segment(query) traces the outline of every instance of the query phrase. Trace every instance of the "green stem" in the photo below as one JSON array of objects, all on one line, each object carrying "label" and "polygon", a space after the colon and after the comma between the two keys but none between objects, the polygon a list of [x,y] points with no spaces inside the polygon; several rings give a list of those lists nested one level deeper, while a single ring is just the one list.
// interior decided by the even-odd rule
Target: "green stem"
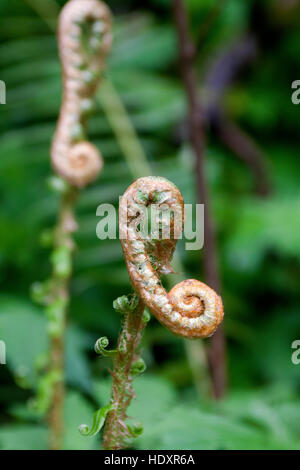
[{"label": "green stem", "polygon": [[74,207],[77,197],[77,190],[71,188],[66,191],[61,200],[58,221],[55,231],[54,250],[52,254],[52,263],[53,267],[50,292],[51,302],[47,308],[48,318],[48,328],[50,339],[50,366],[49,375],[55,375],[57,378],[52,384],[50,408],[48,412],[49,432],[49,449],[54,450],[58,450],[62,448],[63,433],[63,408],[65,392],[64,373],[64,352],[65,334],[67,311],[70,299],[69,285],[72,269],[72,255],[74,248],[74,244],[72,238],[72,234],[76,229],[76,225],[73,214]]},{"label": "green stem", "polygon": [[144,176],[148,176],[152,175],[152,171],[147,159],[147,157],[137,135],[135,129],[121,100],[118,93],[110,80],[106,79],[103,80],[98,94],[101,105],[104,110],[108,120],[119,144],[128,165],[130,171],[134,178],[138,178]]},{"label": "green stem", "polygon": [[55,30],[56,26],[56,19],[59,13],[60,8],[58,4],[55,0],[43,0],[41,3],[41,0],[25,0],[30,7],[34,10],[36,11],[49,27],[50,29]]}]

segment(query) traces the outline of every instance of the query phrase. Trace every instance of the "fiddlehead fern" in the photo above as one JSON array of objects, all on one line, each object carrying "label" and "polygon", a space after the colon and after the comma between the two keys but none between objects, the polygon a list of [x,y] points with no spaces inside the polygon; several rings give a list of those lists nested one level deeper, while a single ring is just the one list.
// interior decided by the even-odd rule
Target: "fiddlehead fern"
[{"label": "fiddlehead fern", "polygon": [[58,174],[74,186],[82,187],[96,179],[102,167],[102,158],[96,147],[86,140],[85,133],[85,126],[87,117],[93,108],[93,98],[103,70],[105,57],[110,49],[112,40],[111,31],[111,18],[109,10],[105,4],[98,0],[70,0],[63,9],[60,17],[58,38],[63,72],[63,100],[59,119],[51,150],[52,165]]},{"label": "fiddlehead fern", "polygon": [[[114,304],[115,309],[123,314],[125,319],[118,343],[118,353],[114,357],[111,402],[113,409],[108,412],[103,433],[103,448],[108,449],[121,449],[129,445],[130,438],[136,437],[143,431],[140,425],[137,432],[132,432],[132,425],[126,423],[127,416],[126,412],[134,395],[132,383],[135,377],[146,370],[145,362],[140,358],[139,347],[144,327],[149,320],[149,315],[144,313],[145,304],[162,324],[174,333],[190,339],[211,336],[222,321],[223,317],[223,307],[221,299],[211,288],[196,280],[187,280],[178,284],[167,294],[160,281],[159,275],[172,272],[170,265],[177,241],[183,229],[184,211],[184,201],[178,188],[166,179],[157,177],[147,177],[136,180],[127,190],[120,201],[119,216],[120,237],[129,275],[135,291],[134,302],[136,308],[132,310],[132,304],[127,297],[121,297]],[[149,235],[145,236],[146,218],[146,209],[153,204],[157,204],[157,211],[154,218],[155,226]]]},{"label": "fiddlehead fern", "polygon": [[98,410],[94,413],[92,425],[91,427],[85,424],[80,425],[79,428],[79,432],[84,436],[90,437],[94,437],[98,432],[100,432],[105,422],[106,417],[109,412],[112,411],[113,407],[112,405],[108,405],[108,406],[102,408]]},{"label": "fiddlehead fern", "polygon": [[104,357],[113,357],[117,354],[118,350],[109,350],[107,349],[109,345],[109,341],[107,337],[100,337],[95,344],[94,351],[95,349],[96,354],[101,355]]},{"label": "fiddlehead fern", "polygon": [[[176,285],[168,294],[161,284],[159,274],[170,272],[170,264],[177,242],[175,235],[181,234],[184,217],[184,203],[180,192],[177,187],[164,178],[151,177],[137,179],[127,190],[120,201],[120,230],[122,246],[130,278],[136,292],[142,299],[145,304],[160,322],[173,333],[188,338],[201,338],[211,336],[223,320],[223,307],[221,299],[211,288],[199,281],[193,279],[184,281]],[[144,239],[141,232],[136,226],[141,224],[145,213],[144,209],[152,204],[158,204],[156,208],[172,212],[165,220],[165,227],[170,235],[169,238],[160,237],[160,232],[155,240],[150,237]]]}]

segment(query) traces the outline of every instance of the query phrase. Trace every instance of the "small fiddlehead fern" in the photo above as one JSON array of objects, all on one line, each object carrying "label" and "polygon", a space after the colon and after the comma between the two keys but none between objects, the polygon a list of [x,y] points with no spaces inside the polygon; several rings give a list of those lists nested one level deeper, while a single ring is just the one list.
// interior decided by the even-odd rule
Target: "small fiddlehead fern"
[{"label": "small fiddlehead fern", "polygon": [[117,354],[118,350],[109,350],[107,349],[109,345],[109,341],[107,337],[102,337],[97,340],[94,349],[96,353],[96,354],[100,355],[104,357],[113,357]]},{"label": "small fiddlehead fern", "polygon": [[138,437],[142,432],[142,427],[141,423],[132,422],[128,424],[126,411],[134,395],[133,386],[132,384],[134,379],[145,371],[146,367],[144,361],[140,358],[139,345],[146,322],[143,316],[144,306],[143,302],[135,295],[119,297],[114,303],[115,310],[122,315],[122,330],[120,334],[117,349],[109,351],[107,349],[109,343],[106,337],[99,338],[95,345],[95,352],[105,357],[109,357],[113,358],[112,389],[110,404],[95,412],[91,429],[86,425],[79,426],[79,430],[82,435],[93,437],[100,431],[105,423],[103,438],[103,449],[120,449],[128,446],[133,438]]},{"label": "small fiddlehead fern", "polygon": [[108,412],[112,411],[113,407],[112,405],[108,405],[108,406],[102,408],[98,410],[94,413],[93,418],[92,426],[91,427],[87,426],[89,425],[83,424],[79,426],[79,431],[83,436],[94,437],[102,428],[105,422],[106,417],[108,413]]},{"label": "small fiddlehead fern", "polygon": [[60,53],[63,71],[63,98],[60,115],[52,146],[51,155],[53,167],[59,175],[72,185],[78,187],[82,187],[96,179],[102,167],[102,158],[97,148],[86,140],[85,131],[86,120],[93,108],[93,97],[97,88],[105,62],[105,58],[111,46],[112,41],[111,30],[111,17],[108,7],[99,0],[71,0],[64,7],[60,16],[58,37]]},{"label": "small fiddlehead fern", "polygon": [[[170,272],[170,264],[177,242],[175,235],[181,234],[184,218],[184,204],[182,196],[177,187],[166,179],[157,177],[145,177],[137,180],[127,189],[120,202],[120,231],[122,247],[131,281],[136,292],[156,318],[173,333],[188,338],[201,338],[211,336],[223,320],[223,307],[221,298],[209,287],[203,283],[193,279],[184,281],[176,285],[168,294],[161,284],[159,274]],[[165,217],[165,225],[169,238],[160,237],[160,232],[155,240],[151,237],[143,238],[141,231],[137,228],[143,221],[145,210],[150,204],[155,204],[165,212],[171,211],[171,216]]]}]

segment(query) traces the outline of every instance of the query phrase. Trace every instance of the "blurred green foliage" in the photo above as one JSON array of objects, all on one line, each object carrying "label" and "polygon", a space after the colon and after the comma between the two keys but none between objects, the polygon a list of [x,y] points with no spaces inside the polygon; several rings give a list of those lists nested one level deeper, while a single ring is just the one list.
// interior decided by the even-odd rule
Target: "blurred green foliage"
[{"label": "blurred green foliage", "polygon": [[[207,396],[197,397],[183,343],[153,320],[145,335],[143,356],[147,364],[147,373],[136,381],[137,398],[129,413],[143,422],[145,432],[135,443],[139,449],[299,449],[300,425],[300,369],[291,362],[291,342],[300,337],[299,301],[300,263],[300,215],[299,108],[291,103],[291,82],[299,77],[299,7],[291,15],[281,1],[227,0],[198,49],[199,90],[203,88],[203,78],[213,57],[251,31],[259,40],[259,55],[227,90],[224,104],[226,111],[265,150],[272,194],[264,200],[253,193],[253,178],[249,169],[210,132],[208,138],[206,172],[218,236],[219,258],[226,314],[225,327],[228,342],[229,394],[222,403],[212,403]],[[0,107],[1,156],[0,161],[0,338],[7,343],[7,366],[0,366],[0,449],[44,449],[47,445],[44,423],[29,406],[37,386],[37,362],[47,349],[46,322],[43,311],[29,300],[31,283],[47,278],[50,269],[48,249],[40,245],[41,235],[55,224],[58,198],[47,189],[46,181],[50,173],[49,149],[61,101],[61,80],[56,39],[51,28],[56,23],[54,2],[42,0],[44,19],[26,1],[2,0],[0,7],[0,79],[7,83],[7,105]],[[121,320],[112,307],[113,300],[131,289],[118,240],[99,241],[96,237],[96,207],[104,202],[118,204],[118,198],[134,178],[99,99],[97,112],[91,123],[90,135],[104,156],[105,167],[97,182],[82,192],[77,211],[79,226],[66,352],[66,372],[67,384],[65,449],[96,449],[100,441],[83,437],[76,431],[79,424],[91,421],[95,408],[106,404],[109,392],[108,359],[99,359],[92,350],[95,340],[101,336],[109,337],[112,345],[117,337]],[[185,97],[178,70],[176,38],[172,21],[170,0],[126,1],[113,0],[108,2],[115,14],[114,45],[106,75],[114,85],[138,134],[153,174],[167,177],[179,186],[187,203],[195,203],[195,187],[192,150],[188,147]],[[214,0],[188,0],[193,36],[197,37],[214,4]],[[188,276],[202,279],[201,252],[184,252],[184,244],[179,244],[179,251]]]}]

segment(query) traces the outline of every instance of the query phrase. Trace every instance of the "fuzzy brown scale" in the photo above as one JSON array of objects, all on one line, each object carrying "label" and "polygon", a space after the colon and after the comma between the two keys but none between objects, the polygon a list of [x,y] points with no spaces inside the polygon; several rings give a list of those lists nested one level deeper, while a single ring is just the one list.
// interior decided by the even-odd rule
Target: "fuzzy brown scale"
[{"label": "fuzzy brown scale", "polygon": [[[130,278],[134,288],[145,304],[159,321],[173,333],[190,339],[210,337],[221,323],[224,315],[222,301],[215,291],[200,281],[193,279],[184,281],[176,285],[168,294],[161,284],[159,274],[172,272],[170,265],[177,241],[173,235],[184,228],[184,202],[181,194],[177,187],[166,179],[158,177],[147,177],[136,180],[127,190],[121,199],[119,211],[121,242]],[[177,214],[181,214],[180,218],[170,218],[170,238],[166,240],[160,239],[151,240],[143,239],[140,231],[136,229],[135,221],[140,218],[143,207],[156,203],[158,194],[163,195],[160,202],[168,206],[170,210]],[[156,270],[153,266],[153,260],[149,255],[148,248],[150,244],[157,262]],[[123,214],[129,215],[126,219]]]},{"label": "fuzzy brown scale", "polygon": [[[105,64],[105,59],[111,47],[112,40],[111,31],[111,15],[107,6],[99,0],[71,0],[64,7],[60,16],[58,36],[60,54],[63,71],[63,97],[59,120],[53,141],[51,152],[52,164],[57,173],[72,185],[82,187],[96,179],[103,166],[102,158],[97,148],[86,140],[85,134],[86,120],[93,107],[93,98],[100,80],[100,76]],[[87,44],[84,43],[85,34],[87,38]]]}]

